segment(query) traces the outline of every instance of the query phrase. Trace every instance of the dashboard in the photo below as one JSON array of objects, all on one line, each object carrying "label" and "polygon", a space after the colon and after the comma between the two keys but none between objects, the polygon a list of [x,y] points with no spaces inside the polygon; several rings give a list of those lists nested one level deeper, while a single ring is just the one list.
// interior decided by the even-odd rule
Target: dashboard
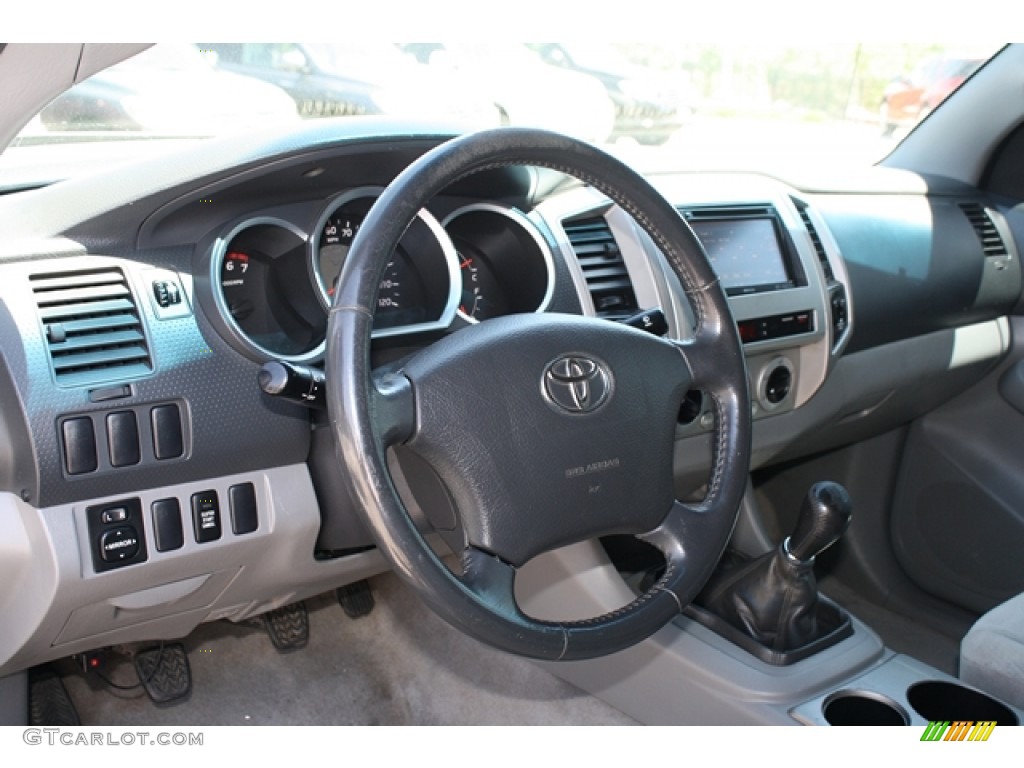
[{"label": "dashboard", "polygon": [[[345,259],[371,205],[401,169],[448,134],[382,122],[323,121],[292,131],[195,148],[179,162],[153,158],[128,178],[114,171],[0,199],[3,231],[0,291],[0,542],[0,606],[16,628],[0,637],[0,674],[104,644],[184,635],[202,621],[239,620],[379,572],[386,567],[358,520],[325,414],[260,389],[264,365],[280,360],[322,376],[329,306]],[[962,388],[1008,349],[1007,316],[1020,294],[1021,276],[1012,223],[995,201],[959,184],[922,192],[903,178],[881,177],[871,195],[837,188],[823,195],[759,175],[655,174],[649,178],[692,226],[721,280],[744,345],[754,420],[754,463],[758,468],[890,428]],[[671,336],[686,339],[696,326],[684,290],[656,247],[630,217],[596,190],[547,169],[513,167],[485,171],[460,181],[418,213],[380,276],[374,328],[374,364],[397,366],[416,350],[472,324],[519,313],[562,312],[621,321],[659,309]],[[677,496],[697,494],[707,480],[714,416],[698,390],[681,401],[675,438]],[[394,477],[415,516],[441,531],[455,528],[457,516],[435,476],[412,457],[398,457]],[[981,243],[994,232],[1002,250],[986,252]]]}]

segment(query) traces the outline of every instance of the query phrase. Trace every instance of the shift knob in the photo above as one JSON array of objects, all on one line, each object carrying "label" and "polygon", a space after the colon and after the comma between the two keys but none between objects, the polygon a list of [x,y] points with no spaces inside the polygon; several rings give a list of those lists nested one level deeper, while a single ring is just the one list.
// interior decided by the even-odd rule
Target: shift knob
[{"label": "shift knob", "polygon": [[802,505],[795,529],[785,543],[785,548],[789,555],[801,562],[809,562],[839,539],[847,529],[851,520],[852,506],[849,494],[843,486],[833,482],[827,481],[817,483],[811,487]]}]

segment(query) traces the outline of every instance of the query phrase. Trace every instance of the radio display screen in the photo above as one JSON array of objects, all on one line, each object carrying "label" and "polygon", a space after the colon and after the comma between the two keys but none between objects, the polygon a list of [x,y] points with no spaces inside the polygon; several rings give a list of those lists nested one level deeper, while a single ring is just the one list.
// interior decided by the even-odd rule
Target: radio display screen
[{"label": "radio display screen", "polygon": [[761,292],[793,287],[794,283],[788,269],[777,232],[775,220],[771,216],[727,219],[697,219],[689,221],[708,256],[726,294],[733,295]]}]

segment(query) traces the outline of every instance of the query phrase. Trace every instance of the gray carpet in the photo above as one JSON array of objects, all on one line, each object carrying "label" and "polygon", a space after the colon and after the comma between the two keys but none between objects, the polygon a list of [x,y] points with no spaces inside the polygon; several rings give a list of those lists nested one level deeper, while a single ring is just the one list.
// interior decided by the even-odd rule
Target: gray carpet
[{"label": "gray carpet", "polygon": [[[85,726],[113,726],[457,724],[519,724],[636,725],[632,719],[522,659],[486,647],[460,634],[428,611],[396,577],[387,574],[371,581],[378,607],[367,617],[350,620],[330,594],[306,602],[310,615],[310,640],[307,648],[283,654],[276,651],[264,631],[253,626],[219,622],[203,625],[184,641],[193,674],[193,691],[188,701],[157,708],[139,689],[117,692],[93,674],[66,673],[64,681]],[[106,674],[115,683],[126,685],[137,682],[133,666],[123,661],[111,665]]]}]

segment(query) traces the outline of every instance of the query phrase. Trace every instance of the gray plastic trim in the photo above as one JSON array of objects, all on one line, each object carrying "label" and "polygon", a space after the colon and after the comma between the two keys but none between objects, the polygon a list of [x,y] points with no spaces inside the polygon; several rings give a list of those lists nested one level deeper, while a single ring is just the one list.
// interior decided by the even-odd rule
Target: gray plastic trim
[{"label": "gray plastic trim", "polygon": [[[237,621],[384,571],[385,563],[375,549],[328,562],[314,559],[314,547],[320,524],[319,510],[306,465],[301,464],[162,487],[109,498],[92,499],[43,509],[34,508],[9,493],[0,493],[0,610],[6,630],[0,635],[0,675],[8,675],[43,662],[110,644],[185,636],[202,622],[225,618]],[[98,574],[94,572],[85,511],[87,506],[128,497],[141,499],[149,560]],[[154,550],[150,506],[153,500],[178,497],[186,540],[180,549],[164,552]],[[192,494],[215,489],[221,502],[222,537],[216,541],[198,544],[193,535],[189,500]],[[227,492],[231,485],[253,482],[259,508],[259,528],[250,534],[232,534]]]},{"label": "gray plastic trim", "polygon": [[[814,318],[814,331],[807,334],[743,345],[751,367],[759,356],[774,352],[782,353],[795,370],[791,395],[771,412],[776,413],[797,408],[811,399],[824,382],[835,358],[851,335],[849,329],[840,340],[831,340],[829,296],[822,269],[805,227],[793,202],[795,191],[769,179],[739,175],[679,175],[652,178],[664,195],[678,205],[727,205],[759,203],[772,206],[793,243],[807,284],[785,290],[728,298],[736,321],[809,310]],[[541,204],[538,209],[557,236],[556,246],[567,264],[585,314],[594,315],[593,304],[581,270],[560,224],[566,219],[587,213],[604,216],[618,243],[640,307],[662,306],[673,338],[686,338],[692,335],[693,320],[683,290],[653,243],[645,236],[626,213],[610,205],[607,199],[592,189],[582,188]],[[846,286],[852,327],[852,298],[845,266],[827,226],[808,203],[808,208],[837,280]],[[680,437],[711,429],[707,419],[698,419],[680,431]],[[760,369],[750,370],[752,391],[757,391]]]},{"label": "gray plastic trim", "polygon": [[[625,651],[593,661],[542,664],[550,672],[595,695],[643,723],[658,725],[746,725],[750,724],[797,725],[789,711],[801,703],[832,692],[878,665],[889,656],[877,635],[854,617],[854,636],[810,658],[782,669],[768,665],[728,642],[695,621],[682,616],[650,638]],[[634,596],[595,542],[588,542],[546,554],[523,567],[517,578],[517,601],[529,615],[550,619],[577,619],[616,608]]]},{"label": "gray plastic trim", "polygon": [[[908,656],[898,654],[864,674],[848,681],[844,686],[844,692],[863,695],[868,698],[887,699],[906,717],[908,726],[927,726],[929,721],[916,711],[910,703],[907,696],[910,686],[923,681],[943,681],[958,685],[965,689],[974,690],[957,679]],[[808,725],[829,725],[824,716],[824,707],[837,692],[830,693],[816,697],[793,708],[792,716],[801,723]],[[1022,711],[1007,704],[1023,723]]]}]

